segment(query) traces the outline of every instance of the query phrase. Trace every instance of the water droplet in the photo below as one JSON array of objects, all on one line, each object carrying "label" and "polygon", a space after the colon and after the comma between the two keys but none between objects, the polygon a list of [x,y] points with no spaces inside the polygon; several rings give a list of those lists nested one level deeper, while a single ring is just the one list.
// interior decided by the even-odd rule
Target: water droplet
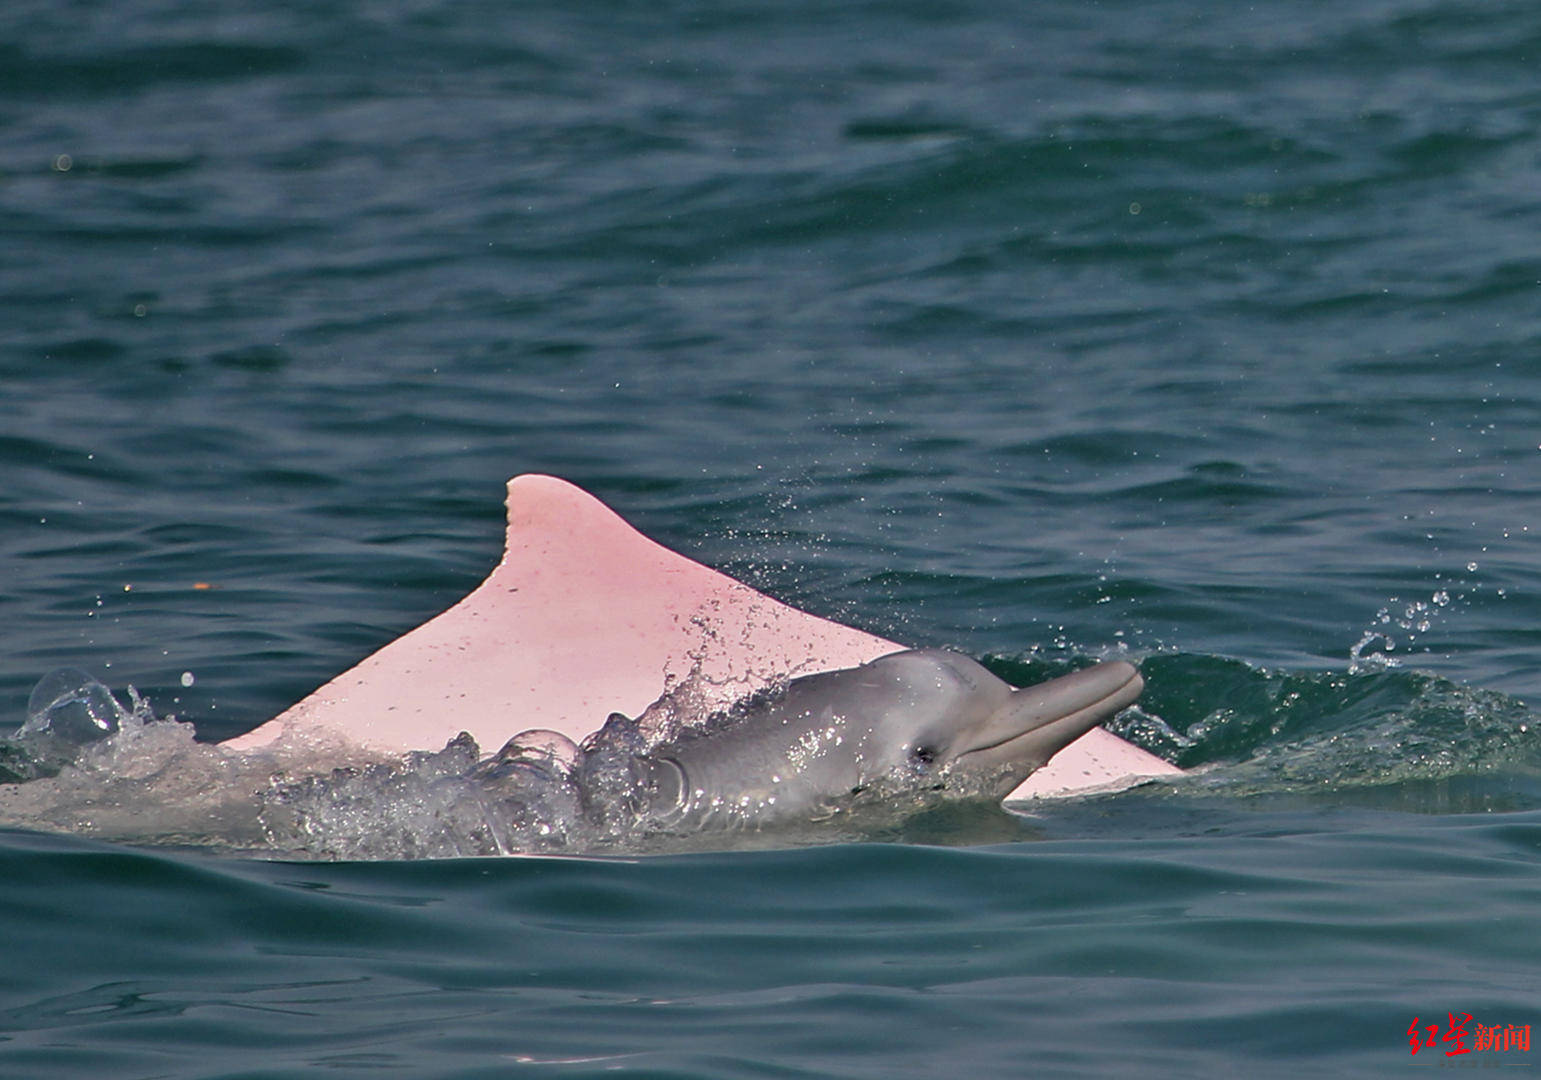
[{"label": "water droplet", "polygon": [[184,671],[180,677],[180,684],[184,687],[190,687],[194,685],[195,681],[195,676],[189,671]]},{"label": "water droplet", "polygon": [[62,668],[51,672],[38,682],[29,698],[27,719],[16,735],[51,733],[68,742],[81,745],[101,739],[117,731],[124,712],[108,688],[84,671],[74,668]]}]

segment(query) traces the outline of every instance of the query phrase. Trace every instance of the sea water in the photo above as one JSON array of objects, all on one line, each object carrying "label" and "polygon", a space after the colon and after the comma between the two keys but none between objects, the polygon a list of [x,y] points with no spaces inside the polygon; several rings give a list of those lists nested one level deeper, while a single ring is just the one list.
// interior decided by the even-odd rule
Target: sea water
[{"label": "sea water", "polygon": [[[83,669],[140,721],[80,751],[106,767],[7,784],[12,801],[74,782],[76,794],[0,833],[0,1076],[575,1076],[1391,1075],[1428,1067],[1537,1066],[1518,1038],[1538,1017],[1538,751],[1541,402],[1540,12],[1523,3],[913,5],[360,3],[18,3],[0,11],[0,728],[25,725],[33,687],[55,668]],[[247,730],[474,587],[498,556],[503,481],[535,470],[586,486],[654,538],[793,604],[910,644],[957,648],[1022,683],[1113,653],[1140,661],[1148,690],[1114,728],[1190,771],[1184,782],[1047,805],[940,810],[861,837],[804,837],[771,849],[575,859],[273,849],[262,827],[211,844],[199,801],[232,788],[206,743]]]}]

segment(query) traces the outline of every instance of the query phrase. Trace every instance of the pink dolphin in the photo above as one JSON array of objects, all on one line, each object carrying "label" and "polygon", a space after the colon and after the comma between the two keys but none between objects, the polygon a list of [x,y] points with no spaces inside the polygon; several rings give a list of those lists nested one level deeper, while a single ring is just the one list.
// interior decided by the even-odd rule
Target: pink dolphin
[{"label": "pink dolphin", "polygon": [[[381,750],[435,749],[465,730],[491,753],[518,731],[544,727],[580,741],[615,711],[635,716],[683,679],[708,703],[724,705],[781,677],[856,666],[906,646],[792,608],[649,540],[592,495],[556,477],[522,474],[507,483],[508,522],[504,556],[485,582],[453,607],[381,648],[274,719],[224,745],[239,749],[257,748],[287,733],[325,730]],[[1171,764],[1097,727],[1063,750],[1010,794],[1013,799],[1124,786],[1136,779],[1179,773]]]}]

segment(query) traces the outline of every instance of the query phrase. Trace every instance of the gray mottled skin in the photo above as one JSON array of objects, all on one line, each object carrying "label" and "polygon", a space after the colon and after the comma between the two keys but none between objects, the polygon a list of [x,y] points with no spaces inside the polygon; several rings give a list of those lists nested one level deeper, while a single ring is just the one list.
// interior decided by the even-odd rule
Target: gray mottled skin
[{"label": "gray mottled skin", "polygon": [[796,678],[784,690],[698,731],[690,731],[632,760],[637,813],[650,824],[670,830],[759,826],[825,817],[869,790],[896,797],[938,790],[961,797],[1000,799],[1067,744],[1134,701],[1143,685],[1137,669],[1125,662],[1107,662],[1031,688],[1015,690],[970,658],[940,649],[897,652],[858,667]]}]

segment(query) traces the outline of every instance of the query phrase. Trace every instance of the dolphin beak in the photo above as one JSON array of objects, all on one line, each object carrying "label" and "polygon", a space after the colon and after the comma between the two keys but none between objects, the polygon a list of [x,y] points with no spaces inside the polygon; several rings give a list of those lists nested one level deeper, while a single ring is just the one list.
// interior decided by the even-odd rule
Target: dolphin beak
[{"label": "dolphin beak", "polygon": [[1135,701],[1144,687],[1139,670],[1125,661],[1105,662],[1034,686],[1013,691],[1009,702],[990,716],[958,758],[970,768],[1002,769],[1002,779],[1015,786],[1067,745]]}]

